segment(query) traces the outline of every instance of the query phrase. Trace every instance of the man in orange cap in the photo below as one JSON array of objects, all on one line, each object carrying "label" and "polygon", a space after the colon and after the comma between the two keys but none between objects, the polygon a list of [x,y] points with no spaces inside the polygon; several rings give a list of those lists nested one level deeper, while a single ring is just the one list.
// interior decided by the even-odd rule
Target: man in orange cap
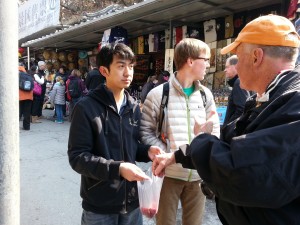
[{"label": "man in orange cap", "polygon": [[196,168],[200,176],[215,194],[219,218],[223,224],[261,224],[299,224],[300,218],[300,181],[299,177],[300,165],[300,136],[300,68],[295,66],[300,42],[300,38],[291,22],[286,18],[275,15],[267,15],[258,18],[248,23],[240,33],[233,43],[222,49],[221,53],[225,54],[229,52],[235,53],[238,57],[237,71],[239,75],[241,88],[258,93],[247,101],[244,112],[237,121],[226,126],[222,131],[222,140],[208,133],[201,134],[194,139],[190,145],[181,146],[177,152],[157,156],[153,164],[154,173],[160,175],[163,171],[164,167],[176,162],[181,163],[185,167]]}]

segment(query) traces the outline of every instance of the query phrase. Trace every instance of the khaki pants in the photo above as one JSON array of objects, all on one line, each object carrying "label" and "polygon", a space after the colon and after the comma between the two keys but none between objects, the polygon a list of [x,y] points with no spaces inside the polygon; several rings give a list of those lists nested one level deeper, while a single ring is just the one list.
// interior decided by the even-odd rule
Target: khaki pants
[{"label": "khaki pants", "polygon": [[181,201],[182,209],[182,225],[201,225],[205,206],[205,197],[202,192],[200,186],[200,181],[189,182],[166,177],[165,176],[163,183],[160,196],[159,207],[158,213],[156,217],[157,225],[176,225],[176,217],[179,200]]}]

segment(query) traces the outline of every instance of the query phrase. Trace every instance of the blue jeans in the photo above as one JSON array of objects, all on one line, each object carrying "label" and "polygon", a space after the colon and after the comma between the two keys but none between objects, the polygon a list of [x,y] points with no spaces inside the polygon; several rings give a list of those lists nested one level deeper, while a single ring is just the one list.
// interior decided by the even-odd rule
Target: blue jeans
[{"label": "blue jeans", "polygon": [[142,225],[143,223],[142,215],[139,208],[138,208],[126,214],[98,214],[83,210],[81,222],[81,225]]},{"label": "blue jeans", "polygon": [[57,121],[59,122],[63,122],[63,107],[64,105],[55,104],[55,108],[57,116]]}]

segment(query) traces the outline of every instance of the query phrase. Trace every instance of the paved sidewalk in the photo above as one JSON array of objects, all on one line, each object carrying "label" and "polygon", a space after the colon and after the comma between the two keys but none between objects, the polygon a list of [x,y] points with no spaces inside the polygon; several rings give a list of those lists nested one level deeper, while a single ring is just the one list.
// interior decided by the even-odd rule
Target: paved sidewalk
[{"label": "paved sidewalk", "polygon": [[[67,143],[70,123],[66,121],[63,125],[54,123],[53,110],[44,110],[43,114],[46,118],[41,120],[43,123],[35,124],[31,124],[31,131],[20,130],[20,159],[21,181],[21,225],[79,225],[82,210],[81,205],[81,199],[79,195],[80,185],[80,175],[73,171],[69,165],[67,155]],[[215,205],[213,201],[208,200],[206,206],[206,211],[203,225],[221,225],[215,212]],[[155,225],[154,219],[151,220],[144,218],[144,225]],[[180,218],[181,216],[181,208],[178,212],[177,225],[181,224]],[[138,164],[145,170],[149,164]],[[19,126],[22,127],[22,121]]]}]

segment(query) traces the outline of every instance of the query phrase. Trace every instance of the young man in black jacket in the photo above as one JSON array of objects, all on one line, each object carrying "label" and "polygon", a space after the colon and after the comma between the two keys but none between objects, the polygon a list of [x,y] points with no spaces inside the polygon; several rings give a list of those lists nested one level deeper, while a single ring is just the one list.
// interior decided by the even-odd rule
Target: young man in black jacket
[{"label": "young man in black jacket", "polygon": [[138,105],[132,97],[123,89],[128,88],[133,78],[134,54],[130,48],[122,43],[105,45],[98,55],[97,61],[99,62],[100,71],[106,78],[106,84],[98,87],[77,103],[72,114],[72,118],[69,137],[68,150],[69,161],[72,168],[77,172],[81,174],[81,193],[83,211],[81,225],[127,225],[142,225],[142,217],[139,208],[137,185],[136,181],[141,181],[148,178],[142,170],[135,165],[135,161],[147,162],[154,158],[154,155],[162,152],[161,149],[155,146],[143,145],[139,143],[140,109]]},{"label": "young man in black jacket", "polygon": [[233,43],[221,50],[222,55],[231,52],[236,53],[239,59],[237,66],[241,88],[258,93],[246,102],[244,112],[239,119],[225,126],[222,130],[223,135],[221,140],[210,134],[200,134],[193,140],[189,146],[182,146],[181,150],[156,159],[153,165],[156,174],[160,173],[163,167],[172,163],[182,163],[183,167],[196,168],[200,176],[211,190],[215,193],[218,215],[222,223],[226,225],[266,225],[299,224],[300,218],[300,181],[299,177],[300,165],[300,112],[300,66],[295,66],[300,44],[300,38],[291,22],[286,18],[275,15],[260,16],[246,25]]}]

